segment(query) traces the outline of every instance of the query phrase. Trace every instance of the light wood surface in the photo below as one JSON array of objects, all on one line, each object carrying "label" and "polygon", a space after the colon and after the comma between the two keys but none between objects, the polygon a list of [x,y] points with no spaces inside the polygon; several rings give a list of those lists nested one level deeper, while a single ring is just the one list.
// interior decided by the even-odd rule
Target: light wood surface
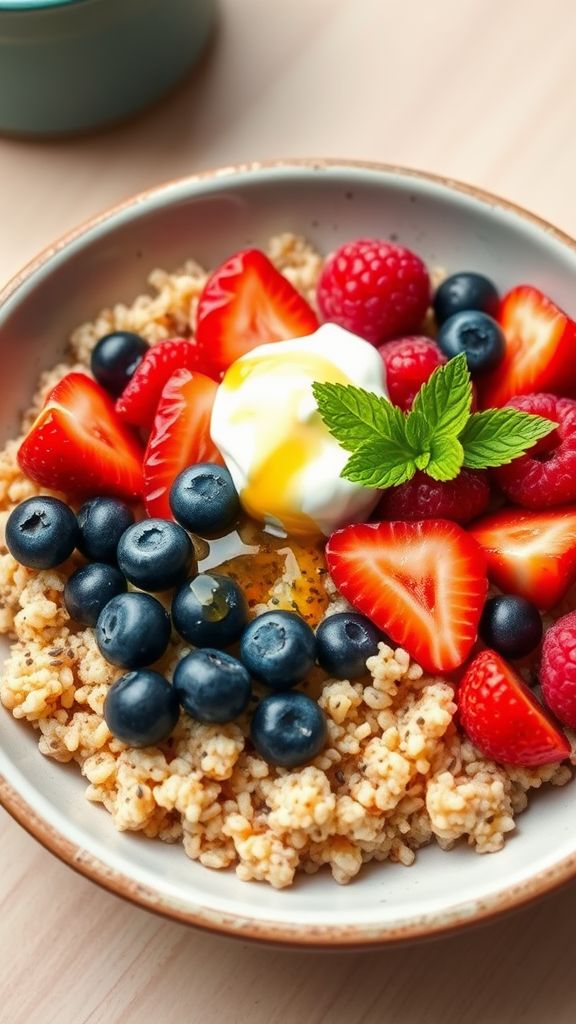
[{"label": "light wood surface", "polygon": [[[222,0],[219,34],[199,70],[177,94],[134,122],[94,137],[41,144],[0,138],[0,282],[55,237],[94,212],[150,184],[193,171],[235,162],[280,156],[321,155],[376,159],[421,167],[484,186],[526,206],[576,236],[575,8],[571,0],[360,0]],[[531,908],[479,930],[426,945],[366,954],[291,953],[240,944],[185,929],[127,905],[62,866],[0,811],[0,1024],[180,1024],[372,1024],[571,1023],[576,1017],[572,940],[576,910],[576,885]]]}]

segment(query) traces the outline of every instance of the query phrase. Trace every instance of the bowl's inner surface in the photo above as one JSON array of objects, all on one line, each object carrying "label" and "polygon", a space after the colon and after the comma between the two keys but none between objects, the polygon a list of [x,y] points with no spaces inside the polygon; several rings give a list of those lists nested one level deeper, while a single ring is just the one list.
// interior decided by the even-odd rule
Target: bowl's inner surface
[{"label": "bowl's inner surface", "polygon": [[[19,414],[33,392],[38,371],[55,363],[72,328],[107,304],[130,300],[144,287],[146,275],[156,266],[172,269],[191,256],[209,267],[241,247],[263,243],[271,235],[285,230],[305,234],[325,253],[343,240],[361,236],[387,236],[417,250],[431,266],[484,271],[503,289],[515,283],[535,283],[576,315],[576,252],[544,230],[513,213],[425,180],[363,169],[333,167],[328,169],[284,168],[176,184],[91,229],[53,257],[48,267],[37,270],[0,310],[0,338],[5,386],[0,412],[0,433],[5,438],[16,428]],[[397,926],[416,926],[421,919],[433,914],[422,930],[447,923],[455,909],[463,920],[498,894],[502,896],[574,853],[573,786],[532,796],[529,812],[519,815],[517,832],[501,853],[481,857],[464,847],[446,854],[436,847],[421,851],[413,868],[375,863],[346,888],[339,888],[327,874],[301,878],[291,890],[276,892],[267,886],[238,882],[233,871],[216,873],[188,860],[180,845],[172,847],[115,830],[107,813],[83,800],[84,782],[75,766],[62,767],[38,754],[36,733],[0,709],[0,771],[35,811],[71,842],[133,880],[156,891],[159,899],[186,911],[201,908],[263,922],[274,921],[304,928],[293,937],[311,941],[310,926],[353,928],[350,939],[380,935]]]}]

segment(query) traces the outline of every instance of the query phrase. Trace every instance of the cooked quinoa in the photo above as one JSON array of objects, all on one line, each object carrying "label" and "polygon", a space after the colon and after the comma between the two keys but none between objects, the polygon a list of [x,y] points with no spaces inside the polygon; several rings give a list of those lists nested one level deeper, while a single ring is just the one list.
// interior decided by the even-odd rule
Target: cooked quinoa
[{"label": "cooked quinoa", "polygon": [[[123,673],[101,657],[91,629],[80,629],[70,619],[62,601],[66,578],[82,561],[77,554],[57,570],[33,571],[18,564],[3,546],[0,558],[0,631],[11,638],[11,651],[3,669],[0,696],[5,708],[37,730],[39,752],[63,763],[75,761],[87,782],[86,798],[105,807],[119,830],[139,831],[167,842],[182,842],[187,855],[210,868],[234,867],[241,880],[263,880],[278,888],[290,886],[299,870],[311,874],[327,863],[336,882],[349,883],[367,861],[388,859],[410,866],[418,848],[435,840],[445,850],[463,839],[479,853],[498,851],[515,825],[513,817],[527,806],[527,792],[547,782],[562,786],[572,776],[569,767],[554,765],[533,769],[500,766],[483,758],[456,729],[454,691],[448,680],[426,675],[405,651],[380,644],[379,653],[368,661],[366,679],[353,682],[326,679],[318,669],[304,685],[318,699],[329,723],[327,748],[309,765],[293,771],[268,766],[249,746],[247,716],[225,726],[199,724],[183,714],[171,738],[156,748],[134,749],[113,738],[103,718],[103,704],[110,685]],[[69,360],[43,375],[22,429],[29,427],[47,392],[71,369],[87,373],[91,349],[100,336],[114,329],[137,331],[153,343],[167,336],[187,335],[207,273],[192,260],[173,275],[157,268],[149,277],[150,294],[139,296],[130,306],[116,305],[77,329],[71,337]],[[311,303],[323,259],[302,239],[286,233],[271,240],[268,253],[280,269]],[[41,491],[20,472],[15,456],[21,439],[14,439],[0,453],[0,530],[14,505]],[[287,548],[284,569],[269,589],[270,607],[298,587],[298,566]],[[170,677],[175,664],[190,649],[175,638],[157,669]],[[344,605],[327,581],[328,615]]]}]

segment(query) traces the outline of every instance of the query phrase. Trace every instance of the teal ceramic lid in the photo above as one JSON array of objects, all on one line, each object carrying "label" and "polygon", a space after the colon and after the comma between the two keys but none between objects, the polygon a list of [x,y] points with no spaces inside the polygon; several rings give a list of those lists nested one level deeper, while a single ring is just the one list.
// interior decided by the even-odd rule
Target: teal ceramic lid
[{"label": "teal ceramic lid", "polygon": [[86,0],[0,0],[0,11],[5,10],[13,10],[22,11],[27,9],[32,10],[36,10],[41,8],[45,8],[67,6],[84,2]]}]

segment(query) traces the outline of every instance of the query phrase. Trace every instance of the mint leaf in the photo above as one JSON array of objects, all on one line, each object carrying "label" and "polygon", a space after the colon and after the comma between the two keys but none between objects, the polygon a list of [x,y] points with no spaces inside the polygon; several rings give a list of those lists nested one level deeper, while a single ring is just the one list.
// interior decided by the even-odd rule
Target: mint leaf
[{"label": "mint leaf", "polygon": [[473,414],[458,438],[464,450],[463,465],[469,468],[479,469],[504,465],[523,455],[540,439],[546,436],[558,427],[557,423],[542,417],[511,408],[499,408]]},{"label": "mint leaf", "polygon": [[351,385],[325,382],[315,382],[312,386],[313,392],[321,417],[331,433],[345,450],[354,452],[366,442],[373,440],[375,436],[395,439],[399,445],[404,444],[406,458],[411,456],[411,447],[406,437],[405,418],[401,410],[386,399]]},{"label": "mint leaf", "polygon": [[433,440],[431,444],[430,459],[424,471],[434,480],[443,481],[454,479],[459,473],[464,461],[464,450],[459,440],[447,434],[443,434]]},{"label": "mint leaf", "polygon": [[465,354],[463,353],[436,369],[425,384],[421,387],[415,399],[407,421],[406,433],[412,445],[418,449],[428,448],[433,438],[446,434],[457,437],[465,426],[470,414],[472,395],[471,381]]},{"label": "mint leaf", "polygon": [[398,485],[405,482],[413,477],[417,468],[415,462],[406,456],[406,448],[391,439],[381,438],[373,438],[354,453],[340,474],[343,478],[366,487],[377,488],[385,488]]}]

